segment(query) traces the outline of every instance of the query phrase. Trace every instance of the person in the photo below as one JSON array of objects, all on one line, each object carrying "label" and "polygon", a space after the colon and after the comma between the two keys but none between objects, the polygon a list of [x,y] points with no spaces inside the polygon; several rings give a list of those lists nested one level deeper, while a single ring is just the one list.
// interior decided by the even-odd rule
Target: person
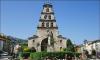
[{"label": "person", "polygon": [[19,49],[22,47],[18,44],[16,46],[15,44],[14,51],[14,58],[18,58],[19,53]]}]

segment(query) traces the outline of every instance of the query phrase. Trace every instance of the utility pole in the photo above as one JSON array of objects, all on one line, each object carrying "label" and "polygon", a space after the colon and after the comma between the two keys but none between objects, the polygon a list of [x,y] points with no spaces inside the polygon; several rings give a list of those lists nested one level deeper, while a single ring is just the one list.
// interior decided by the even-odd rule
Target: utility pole
[{"label": "utility pole", "polygon": [[74,40],[74,45],[75,53],[74,58],[75,56],[75,60],[77,60],[76,57],[76,51],[75,46],[75,42]]}]

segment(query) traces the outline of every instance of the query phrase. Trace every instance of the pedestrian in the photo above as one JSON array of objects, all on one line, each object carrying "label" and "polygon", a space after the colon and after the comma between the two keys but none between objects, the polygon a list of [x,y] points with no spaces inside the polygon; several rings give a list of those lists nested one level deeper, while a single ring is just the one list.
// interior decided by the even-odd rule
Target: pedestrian
[{"label": "pedestrian", "polygon": [[15,44],[14,51],[14,58],[18,58],[19,53],[19,49],[22,47],[18,44],[16,46]]}]

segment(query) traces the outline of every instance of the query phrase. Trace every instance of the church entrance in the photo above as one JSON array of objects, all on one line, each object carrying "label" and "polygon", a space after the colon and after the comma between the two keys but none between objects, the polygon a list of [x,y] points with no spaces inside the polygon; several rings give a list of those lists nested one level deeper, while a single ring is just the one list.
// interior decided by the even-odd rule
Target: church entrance
[{"label": "church entrance", "polygon": [[48,42],[48,38],[46,38],[42,40],[41,45],[41,51],[47,51]]}]

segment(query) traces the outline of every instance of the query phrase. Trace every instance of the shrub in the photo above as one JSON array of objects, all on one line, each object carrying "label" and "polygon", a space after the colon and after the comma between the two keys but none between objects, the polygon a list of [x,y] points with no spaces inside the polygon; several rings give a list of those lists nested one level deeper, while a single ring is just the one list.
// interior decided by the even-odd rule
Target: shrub
[{"label": "shrub", "polygon": [[36,53],[31,53],[30,56],[31,59],[37,60],[41,60],[41,54],[42,56],[41,52],[34,52]]},{"label": "shrub", "polygon": [[80,53],[68,52],[33,52],[35,53],[31,53],[30,56],[31,59],[40,60],[42,59],[40,58],[47,58],[45,57],[51,58],[55,57],[60,58],[64,58],[66,54],[69,56],[74,57],[75,54],[77,58],[78,56],[79,58]]},{"label": "shrub", "polygon": [[30,49],[27,47],[23,49],[23,52],[30,52]]},{"label": "shrub", "polygon": [[23,52],[19,54],[19,59],[21,60],[22,59],[26,59],[30,57],[30,52]]},{"label": "shrub", "polygon": [[20,57],[21,56],[24,58],[28,58],[29,56],[31,60],[34,60],[32,59],[37,60],[42,60],[47,57],[50,58],[55,58],[53,57],[60,58],[65,58],[66,53],[68,57],[69,56],[74,57],[74,55],[77,57],[79,57],[80,53],[70,52],[71,51],[67,52],[30,52],[32,53],[28,52],[25,52],[21,53]]}]

